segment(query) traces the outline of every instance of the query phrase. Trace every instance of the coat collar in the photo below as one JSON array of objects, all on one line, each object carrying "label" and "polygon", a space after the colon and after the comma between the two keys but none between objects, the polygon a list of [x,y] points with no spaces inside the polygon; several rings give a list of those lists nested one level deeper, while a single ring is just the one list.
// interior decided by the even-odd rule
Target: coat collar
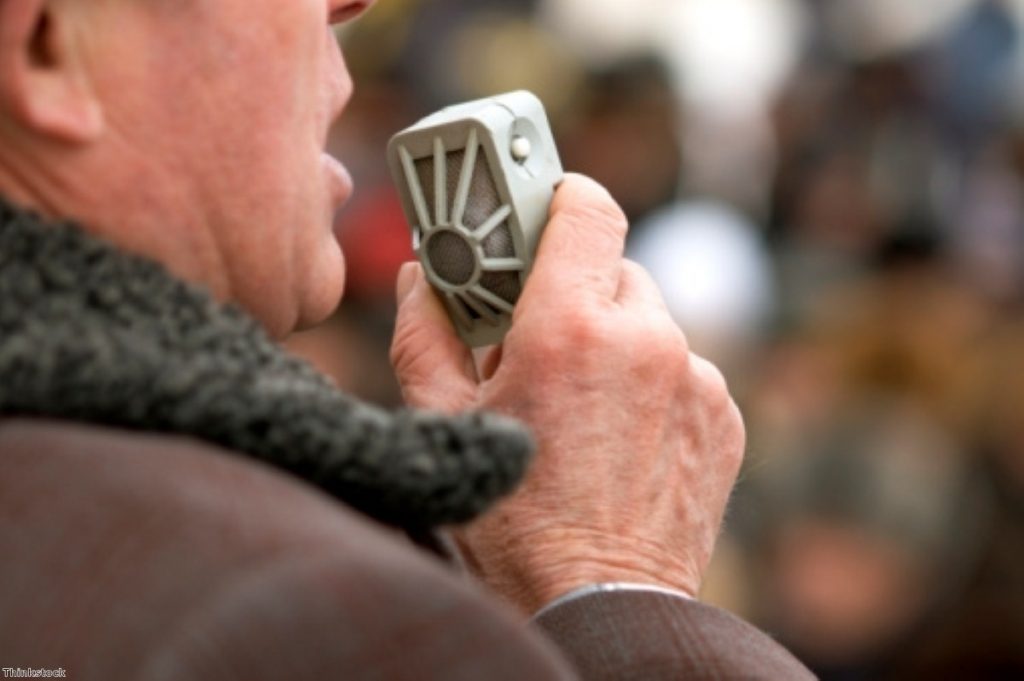
[{"label": "coat collar", "polygon": [[123,252],[69,223],[52,224],[0,201],[0,415],[38,416],[109,425],[128,429],[192,436],[253,457],[297,475],[369,515],[397,525],[426,528],[471,519],[519,483],[532,446],[522,427],[498,417],[479,413],[450,417],[415,411],[387,413],[342,394],[312,368],[275,345],[258,324],[236,307],[221,305],[201,289],[178,280],[158,264]]}]

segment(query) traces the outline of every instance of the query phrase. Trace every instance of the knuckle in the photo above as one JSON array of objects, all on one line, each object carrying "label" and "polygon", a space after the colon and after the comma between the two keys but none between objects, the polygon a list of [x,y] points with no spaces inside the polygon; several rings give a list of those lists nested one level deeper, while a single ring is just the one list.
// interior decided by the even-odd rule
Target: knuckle
[{"label": "knuckle", "polygon": [[742,412],[736,402],[730,398],[729,403],[729,409],[730,419],[733,429],[739,443],[739,455],[742,460],[746,442],[746,424]]},{"label": "knuckle", "polygon": [[414,328],[407,324],[403,324],[400,320],[396,326],[389,353],[389,358],[393,367],[400,376],[402,372],[411,362],[411,348],[416,347],[415,338],[416,334]]},{"label": "knuckle", "polygon": [[639,356],[653,374],[670,378],[677,383],[686,375],[689,361],[689,354],[685,338],[680,329],[674,324],[664,319],[660,315],[648,313],[641,318],[636,318],[621,322],[617,328],[626,338],[625,343],[639,350]]},{"label": "knuckle", "polygon": [[726,379],[716,365],[701,357],[691,353],[690,358],[691,371],[695,376],[698,389],[708,400],[712,404],[726,408],[733,402],[731,397]]},{"label": "knuckle", "polygon": [[615,346],[615,327],[596,305],[582,304],[555,311],[540,324],[531,324],[531,332],[515,337],[520,349],[534,361],[541,363],[566,363],[577,364],[589,357],[607,355],[610,346]]},{"label": "knuckle", "polygon": [[562,349],[563,343],[557,335],[552,333],[536,332],[525,335],[510,336],[509,340],[517,341],[513,347],[530,361],[542,366],[551,366],[560,361],[560,357],[563,353]]},{"label": "knuckle", "polygon": [[397,328],[390,352],[390,360],[406,403],[413,407],[434,409],[446,412],[459,410],[473,401],[472,387],[461,381],[452,381],[445,371],[451,348],[440,347],[427,331],[414,325]]},{"label": "knuckle", "polygon": [[430,358],[435,344],[429,342],[429,333],[423,326],[410,323],[404,323],[400,321],[396,327],[389,353],[389,358],[398,379],[404,385],[422,380],[425,369],[431,364]]},{"label": "knuckle", "polygon": [[684,370],[689,361],[689,348],[685,337],[681,330],[673,322],[659,324],[654,332],[648,334],[653,352],[660,360],[669,364],[675,369]]},{"label": "knuckle", "polygon": [[569,228],[595,236],[595,231],[601,235],[617,239],[624,239],[628,229],[628,219],[620,207],[610,197],[606,199],[590,199],[567,204],[561,211],[561,219]]},{"label": "knuckle", "polygon": [[735,401],[730,398],[726,410],[725,436],[727,445],[725,449],[728,456],[728,462],[733,473],[739,471],[745,458],[746,450],[746,429],[742,414]]},{"label": "knuckle", "polygon": [[587,348],[601,348],[614,344],[613,334],[614,327],[605,316],[591,306],[587,305],[574,308],[564,313],[561,323],[562,335],[568,345],[569,351],[576,351]]},{"label": "knuckle", "polygon": [[623,258],[622,263],[622,267],[625,275],[633,279],[640,284],[652,290],[657,290],[658,286],[648,269],[639,263],[629,258]]}]

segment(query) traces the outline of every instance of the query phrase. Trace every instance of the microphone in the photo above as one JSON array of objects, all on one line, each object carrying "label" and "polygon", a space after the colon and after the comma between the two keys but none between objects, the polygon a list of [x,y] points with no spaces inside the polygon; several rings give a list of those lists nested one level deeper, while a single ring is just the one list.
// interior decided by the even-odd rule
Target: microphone
[{"label": "microphone", "polygon": [[557,184],[562,180],[563,171],[543,105],[537,97],[524,90],[449,107],[426,118],[393,136],[388,147],[388,162],[407,219],[411,226],[414,250],[423,265],[427,279],[444,303],[458,335],[470,348],[500,343],[511,326],[512,313],[531,269]]}]

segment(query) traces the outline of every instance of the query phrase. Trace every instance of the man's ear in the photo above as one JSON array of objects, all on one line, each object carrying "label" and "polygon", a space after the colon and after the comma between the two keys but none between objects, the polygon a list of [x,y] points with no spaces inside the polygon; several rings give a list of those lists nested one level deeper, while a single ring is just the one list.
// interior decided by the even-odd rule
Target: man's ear
[{"label": "man's ear", "polygon": [[71,17],[66,15],[69,3],[56,3],[51,0],[0,0],[0,115],[10,119],[17,125],[44,136],[67,143],[85,143],[98,137],[104,129],[103,109],[90,83],[84,59],[71,31]]}]

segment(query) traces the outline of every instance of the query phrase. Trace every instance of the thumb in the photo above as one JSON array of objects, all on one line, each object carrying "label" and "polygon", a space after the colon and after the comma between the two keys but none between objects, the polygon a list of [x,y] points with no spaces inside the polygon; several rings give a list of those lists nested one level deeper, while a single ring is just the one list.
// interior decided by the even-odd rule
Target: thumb
[{"label": "thumb", "polygon": [[398,300],[398,311],[391,349],[391,361],[406,401],[410,406],[453,413],[470,408],[475,400],[478,383],[472,353],[457,335],[441,302],[427,283],[422,268],[417,262],[404,264],[399,273],[396,289]]}]

